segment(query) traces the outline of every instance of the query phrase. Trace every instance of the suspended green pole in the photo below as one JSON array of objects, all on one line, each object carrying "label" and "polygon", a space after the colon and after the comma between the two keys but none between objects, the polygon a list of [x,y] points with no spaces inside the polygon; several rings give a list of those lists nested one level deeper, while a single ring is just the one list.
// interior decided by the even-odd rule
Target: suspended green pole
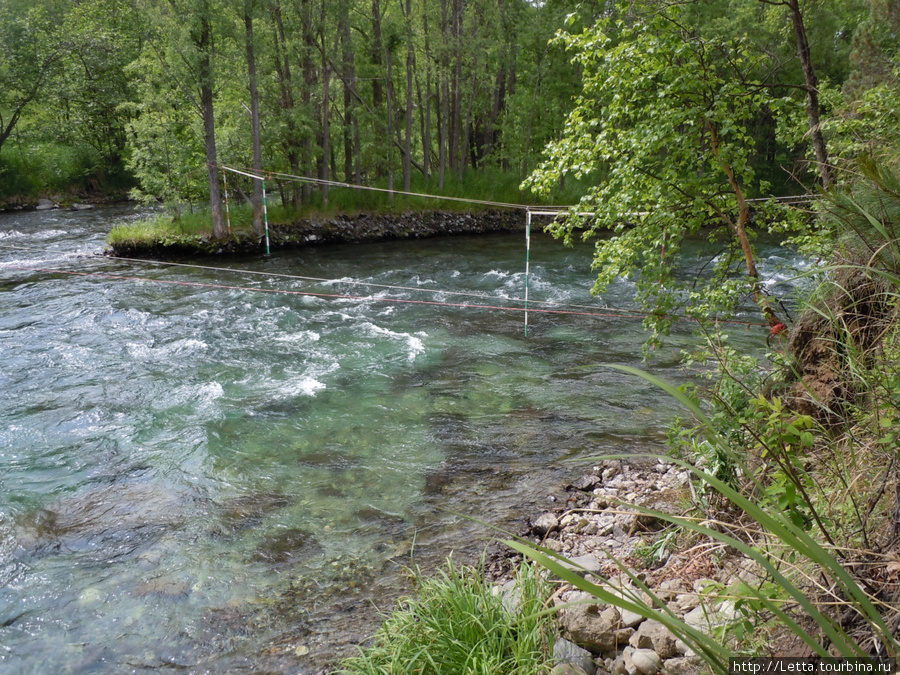
[{"label": "suspended green pole", "polygon": [[531,240],[530,236],[531,222],[531,213],[530,209],[526,209],[526,261],[525,284],[525,337],[528,337],[528,308],[529,286],[530,262],[530,252]]},{"label": "suspended green pole", "polygon": [[269,256],[270,254],[269,226],[267,212],[267,200],[266,195],[265,180],[261,178],[262,188],[263,211],[265,227],[266,253]]}]

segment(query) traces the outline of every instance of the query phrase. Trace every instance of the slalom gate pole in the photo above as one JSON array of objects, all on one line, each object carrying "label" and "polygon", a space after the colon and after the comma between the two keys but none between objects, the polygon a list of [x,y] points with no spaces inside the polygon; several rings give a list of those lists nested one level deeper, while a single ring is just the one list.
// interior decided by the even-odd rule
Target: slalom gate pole
[{"label": "slalom gate pole", "polygon": [[227,222],[228,230],[229,234],[231,234],[232,229],[230,217],[229,197],[227,183],[227,170],[222,171],[224,186],[225,206]]},{"label": "slalom gate pole", "polygon": [[531,212],[529,208],[526,212],[526,261],[525,284],[525,301],[524,324],[525,337],[528,337],[528,307],[529,285],[530,263],[530,254],[531,240],[530,236],[531,222]]},{"label": "slalom gate pole", "polygon": [[263,211],[265,226],[266,254],[270,256],[270,250],[269,227],[267,211],[267,201],[265,183],[265,179],[260,179],[262,185]]}]

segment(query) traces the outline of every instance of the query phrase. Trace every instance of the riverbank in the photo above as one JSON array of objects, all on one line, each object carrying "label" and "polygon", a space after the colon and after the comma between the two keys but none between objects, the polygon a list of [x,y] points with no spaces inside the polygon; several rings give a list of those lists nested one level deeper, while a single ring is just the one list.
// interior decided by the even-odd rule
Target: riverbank
[{"label": "riverbank", "polygon": [[[472,212],[438,211],[411,211],[403,213],[368,212],[304,218],[288,223],[269,224],[269,251],[281,251],[329,244],[377,242],[395,240],[422,239],[441,236],[518,232],[525,229],[525,213],[517,210],[484,210]],[[257,255],[266,253],[266,241],[251,232],[234,230],[225,240],[215,240],[209,234],[185,231],[175,223],[167,227],[150,227],[140,224],[117,225],[108,238],[107,254],[122,257],[140,257],[160,259],[225,255]]]},{"label": "riverbank", "polygon": [[[656,605],[696,629],[708,633],[737,619],[733,604],[725,604],[704,590],[756,579],[752,562],[709,541],[694,541],[687,545],[685,533],[643,510],[648,509],[685,518],[691,499],[691,472],[666,460],[637,457],[627,460],[607,460],[582,473],[576,480],[559,485],[547,496],[552,508],[532,512],[523,538],[566,557],[569,570],[627,600],[633,597],[653,608],[655,602],[639,584],[644,584],[664,605]],[[557,580],[551,603],[559,609],[554,621],[558,634],[553,648],[554,673],[561,675],[652,675],[659,671],[683,675],[705,672],[706,664],[687,644],[658,621],[602,601],[568,582]],[[499,593],[509,593],[514,586],[510,575],[523,559],[518,555],[504,555],[499,548],[489,568]]]},{"label": "riverbank", "polygon": [[87,190],[58,193],[42,193],[38,195],[13,195],[0,198],[0,213],[11,213],[27,211],[42,211],[63,210],[80,211],[106,206],[112,206],[131,202],[127,190],[92,191]]}]

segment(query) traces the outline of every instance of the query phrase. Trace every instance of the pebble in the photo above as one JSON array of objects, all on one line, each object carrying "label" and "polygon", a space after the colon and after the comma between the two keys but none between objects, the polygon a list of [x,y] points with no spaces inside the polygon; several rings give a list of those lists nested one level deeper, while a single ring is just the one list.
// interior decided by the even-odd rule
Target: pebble
[{"label": "pebble", "polygon": [[536,535],[543,536],[559,528],[560,523],[557,517],[552,513],[547,512],[538,517],[532,524],[532,530]]},{"label": "pebble", "polygon": [[645,675],[653,675],[661,670],[663,665],[662,660],[658,654],[651,649],[635,649],[631,655],[631,660],[635,667],[638,673]]},{"label": "pebble", "polygon": [[580,669],[588,675],[593,675],[595,668],[593,660],[590,652],[563,638],[558,638],[554,644],[554,661],[560,666],[567,665],[571,665]]}]

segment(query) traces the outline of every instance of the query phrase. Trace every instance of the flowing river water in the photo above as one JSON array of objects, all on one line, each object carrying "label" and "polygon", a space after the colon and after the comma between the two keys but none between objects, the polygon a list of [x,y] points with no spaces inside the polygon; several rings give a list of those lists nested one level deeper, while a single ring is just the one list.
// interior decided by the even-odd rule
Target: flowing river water
[{"label": "flowing river water", "polygon": [[[603,361],[641,366],[642,324],[633,318],[532,313],[526,338],[522,312],[493,309],[524,293],[524,236],[496,235],[311,248],[250,259],[201,262],[230,269],[211,270],[112,260],[99,256],[112,223],[135,216],[133,208],[0,214],[0,633],[0,670],[4,673],[313,672],[375,631],[379,614],[410,587],[407,566],[435,567],[450,553],[470,559],[485,547],[492,533],[459,513],[518,530],[524,516],[539,512],[557,484],[599,455],[660,448],[674,404],[645,382],[596,366]],[[620,280],[604,298],[591,298],[590,246],[567,249],[546,236],[533,239],[531,298],[593,308],[574,311],[604,313],[603,307],[632,307],[633,283]],[[689,324],[679,324],[665,349],[646,368],[679,381],[678,352],[692,344]],[[762,265],[771,278],[786,278],[795,256],[770,245]],[[764,348],[765,329],[733,329],[748,351]],[[443,304],[393,303],[387,299],[421,300]],[[331,280],[307,281],[278,274]]]}]

